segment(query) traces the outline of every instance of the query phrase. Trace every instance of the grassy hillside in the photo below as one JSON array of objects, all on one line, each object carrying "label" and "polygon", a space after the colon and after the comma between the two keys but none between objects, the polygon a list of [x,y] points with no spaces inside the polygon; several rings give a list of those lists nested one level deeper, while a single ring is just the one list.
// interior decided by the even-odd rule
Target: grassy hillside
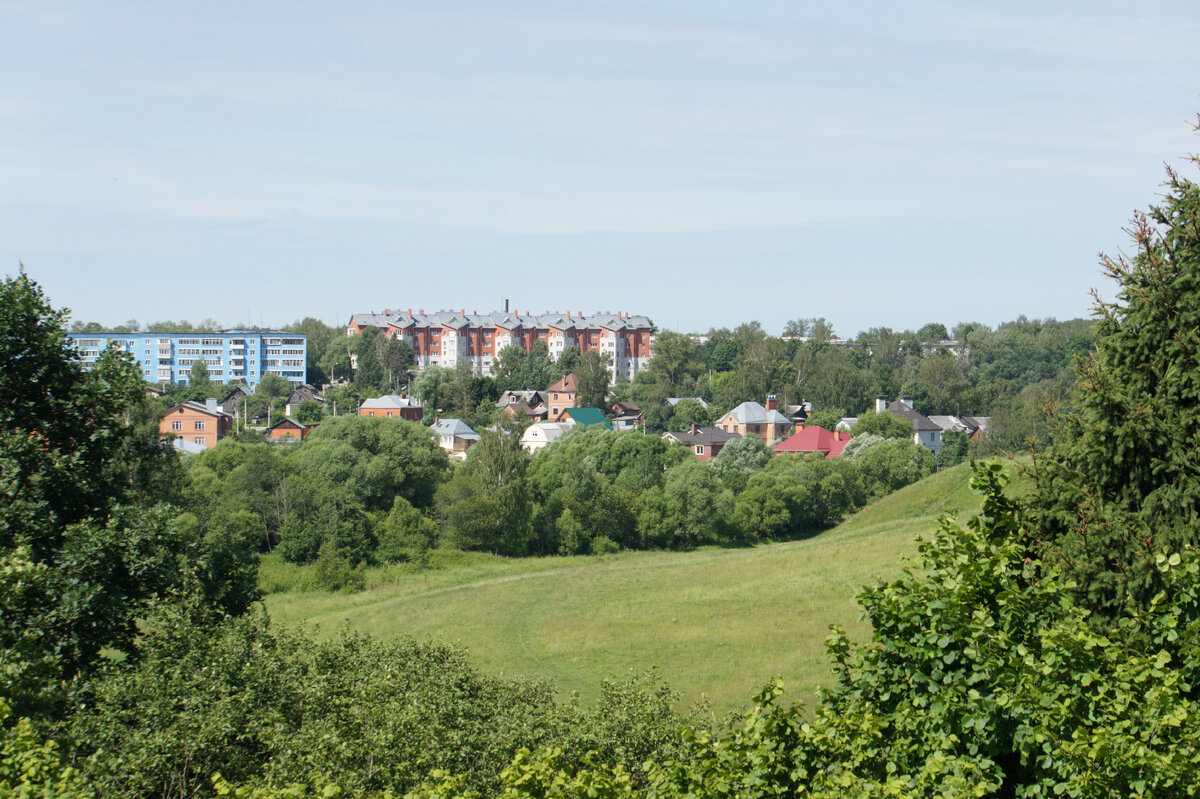
[{"label": "grassy hillside", "polygon": [[[373,575],[369,589],[356,595],[315,592],[274,593],[266,602],[275,623],[316,625],[320,634],[332,634],[343,624],[378,636],[409,635],[462,642],[480,668],[495,672],[552,677],[562,690],[594,697],[602,678],[653,667],[691,703],[706,694],[716,711],[743,707],[755,688],[775,674],[782,675],[792,696],[810,702],[816,689],[829,682],[829,663],[823,648],[830,624],[838,624],[861,636],[867,632],[854,599],[862,585],[900,572],[899,556],[915,552],[914,536],[931,531],[942,512],[973,512],[979,501],[967,488],[969,473],[965,465],[944,471],[875,503],[834,529],[809,540],[737,549],[708,549],[685,553],[640,552],[598,557],[518,559],[466,556],[453,566],[414,574],[382,571]],[[283,568],[274,562],[266,570]]]}]

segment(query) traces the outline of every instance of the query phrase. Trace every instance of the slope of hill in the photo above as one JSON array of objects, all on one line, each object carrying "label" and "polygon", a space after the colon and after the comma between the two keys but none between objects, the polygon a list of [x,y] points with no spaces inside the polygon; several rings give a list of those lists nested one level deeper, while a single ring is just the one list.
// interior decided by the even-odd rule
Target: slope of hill
[{"label": "slope of hill", "polygon": [[863,584],[900,573],[900,556],[916,553],[915,536],[932,531],[940,514],[971,512],[978,508],[978,498],[969,491],[966,464],[936,474],[878,501],[834,529],[808,540],[735,549],[710,548],[687,553],[641,552],[599,557],[523,559],[469,557],[460,565],[402,577],[356,594],[296,592],[270,594],[265,602],[275,623],[316,625],[320,634],[331,634],[344,625],[379,636],[409,635],[462,643],[482,670],[553,678],[560,689],[593,698],[603,678],[654,668],[691,703],[706,695],[717,712],[742,707],[759,684],[781,674],[791,696],[811,703],[815,690],[831,680],[824,642],[832,623],[865,635],[855,598]]}]

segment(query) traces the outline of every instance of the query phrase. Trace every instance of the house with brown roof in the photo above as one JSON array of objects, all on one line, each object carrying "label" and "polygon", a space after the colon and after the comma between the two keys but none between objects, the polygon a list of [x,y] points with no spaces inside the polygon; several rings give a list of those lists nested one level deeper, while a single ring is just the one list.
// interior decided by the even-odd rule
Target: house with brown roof
[{"label": "house with brown roof", "polygon": [[555,422],[559,421],[564,410],[578,406],[578,377],[573,373],[567,375],[546,390],[545,395],[547,399],[548,417],[549,421]]},{"label": "house with brown roof", "polygon": [[702,427],[692,424],[689,430],[678,432],[668,432],[663,434],[661,438],[690,447],[700,461],[705,461],[715,457],[728,442],[742,438],[742,434],[729,432],[716,427]]},{"label": "house with brown roof", "polygon": [[304,425],[289,417],[284,417],[270,426],[267,431],[267,435],[270,439],[285,441],[300,441],[315,428],[315,425]]},{"label": "house with brown roof", "polygon": [[644,424],[645,418],[641,408],[635,403],[624,401],[619,401],[612,404],[609,409],[613,416],[612,423],[613,429],[621,431],[636,430]]},{"label": "house with brown roof", "polygon": [[500,413],[511,419],[523,421],[534,422],[546,421],[548,415],[548,411],[545,404],[541,404],[535,407],[531,407],[524,402],[506,404],[500,407]]}]

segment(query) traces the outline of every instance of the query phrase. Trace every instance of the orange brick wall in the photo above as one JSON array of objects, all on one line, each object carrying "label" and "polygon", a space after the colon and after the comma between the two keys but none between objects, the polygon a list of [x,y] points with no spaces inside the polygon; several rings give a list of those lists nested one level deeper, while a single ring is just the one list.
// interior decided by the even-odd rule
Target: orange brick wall
[{"label": "orange brick wall", "polygon": [[[228,433],[230,426],[230,418],[215,416],[209,413],[181,406],[168,412],[160,422],[160,434],[168,434],[210,447],[215,445],[219,439]],[[202,425],[199,429],[196,425]]]}]

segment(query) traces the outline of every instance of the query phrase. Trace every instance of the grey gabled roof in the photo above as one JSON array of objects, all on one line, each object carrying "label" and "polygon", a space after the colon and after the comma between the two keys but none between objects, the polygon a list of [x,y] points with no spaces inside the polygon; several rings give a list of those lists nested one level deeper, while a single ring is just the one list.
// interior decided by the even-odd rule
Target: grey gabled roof
[{"label": "grey gabled roof", "polygon": [[548,442],[552,442],[566,433],[573,425],[557,422],[538,422],[529,426],[522,436],[522,443],[535,439],[538,432],[542,433],[541,437]]},{"label": "grey gabled roof", "polygon": [[942,428],[923,415],[910,408],[901,401],[897,400],[887,407],[887,411],[891,414],[905,419],[912,424],[914,431],[941,431]]},{"label": "grey gabled roof", "polygon": [[368,326],[386,328],[391,317],[385,314],[367,313],[356,313],[351,318],[351,322],[356,325],[362,327]]},{"label": "grey gabled roof", "polygon": [[765,424],[770,423],[790,425],[791,421],[776,410],[769,411],[762,405],[753,401],[748,401],[742,403],[727,414],[732,416],[741,424]]},{"label": "grey gabled roof", "polygon": [[931,415],[927,418],[945,432],[952,431],[972,432],[977,427],[973,424],[968,424],[964,418],[948,415]]},{"label": "grey gabled roof", "polygon": [[186,407],[192,410],[206,413],[214,416],[232,418],[232,414],[226,411],[218,404],[215,409],[209,407],[205,404],[199,403],[192,401],[186,401],[170,408],[165,415],[168,415],[180,407]]},{"label": "grey gabled roof", "polygon": [[361,407],[369,409],[396,409],[421,408],[420,404],[414,402],[409,398],[396,395],[386,395],[378,398],[368,399],[363,402]]},{"label": "grey gabled roof", "polygon": [[686,400],[691,400],[697,402],[703,407],[707,409],[708,405],[706,401],[699,397],[669,397],[666,401],[670,406],[674,407],[679,403]]},{"label": "grey gabled roof", "polygon": [[325,401],[321,396],[317,394],[314,387],[308,384],[304,384],[294,389],[288,399],[287,404],[298,404],[306,400],[313,400],[322,403]]},{"label": "grey gabled roof", "polygon": [[495,403],[496,407],[503,408],[509,405],[519,404],[520,402],[530,403],[535,400],[542,401],[541,395],[545,392],[536,390],[509,390],[502,393],[500,399]]},{"label": "grey gabled roof", "polygon": [[499,311],[481,314],[465,314],[460,310],[423,313],[406,311],[381,314],[369,313],[354,314],[351,319],[356,325],[386,328],[390,324],[403,328],[416,324],[422,326],[444,326],[457,329],[467,326],[475,328],[500,327],[508,329],[545,329],[551,327],[566,330],[601,329],[619,330],[627,328],[651,328],[650,320],[644,316],[623,316],[613,313],[599,313],[588,315],[557,313],[531,314]]},{"label": "grey gabled roof", "polygon": [[462,420],[452,418],[450,419],[439,419],[430,429],[440,436],[451,436],[464,439],[475,440],[479,440],[480,436]]},{"label": "grey gabled roof", "polygon": [[661,437],[685,444],[704,444],[723,443],[744,437],[739,433],[727,432],[715,427],[697,427],[685,431],[664,433]]}]

